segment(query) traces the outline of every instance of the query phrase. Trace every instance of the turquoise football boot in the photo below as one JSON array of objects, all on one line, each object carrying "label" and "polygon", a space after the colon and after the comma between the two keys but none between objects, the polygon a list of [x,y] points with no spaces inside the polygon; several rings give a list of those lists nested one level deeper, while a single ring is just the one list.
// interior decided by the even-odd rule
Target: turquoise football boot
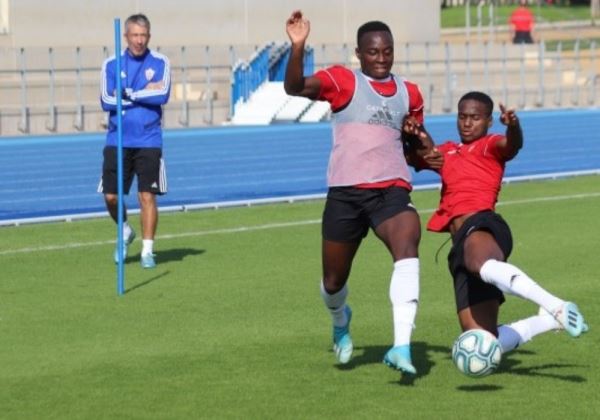
[{"label": "turquoise football boot", "polygon": [[391,348],[386,354],[383,361],[386,365],[396,370],[399,370],[406,374],[415,375],[416,373],[416,369],[413,365],[411,359],[410,345],[403,345],[401,346],[396,346]]},{"label": "turquoise football boot", "polygon": [[339,363],[344,364],[348,363],[352,355],[353,349],[353,345],[349,331],[349,327],[352,316],[352,312],[349,306],[347,304],[344,309],[347,317],[347,322],[345,326],[341,327],[333,327],[333,338],[334,344],[333,349]]},{"label": "turquoise football boot", "polygon": [[147,269],[153,268],[156,267],[156,263],[154,258],[155,254],[146,254],[141,256],[141,264],[142,268]]},{"label": "turquoise football boot", "polygon": [[583,333],[588,331],[589,327],[585,322],[583,317],[576,304],[572,302],[565,302],[561,307],[552,314],[556,320],[557,320],[570,336],[574,337],[578,337]]}]

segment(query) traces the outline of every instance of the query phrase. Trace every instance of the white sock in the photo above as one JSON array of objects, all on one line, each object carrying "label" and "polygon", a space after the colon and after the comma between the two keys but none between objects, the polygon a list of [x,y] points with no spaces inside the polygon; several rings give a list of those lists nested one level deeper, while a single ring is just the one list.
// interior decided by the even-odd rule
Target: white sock
[{"label": "white sock", "polygon": [[329,294],[325,289],[322,281],[321,280],[320,287],[321,296],[331,315],[334,327],[344,327],[348,322],[345,309],[348,292],[347,284],[342,287],[344,288],[333,294]]},{"label": "white sock", "polygon": [[562,305],[564,301],[549,293],[523,272],[512,264],[491,259],[483,264],[480,271],[480,276],[483,281],[494,285],[504,292],[515,295],[533,302],[540,306],[549,312],[553,312]]},{"label": "white sock", "polygon": [[394,337],[394,346],[409,345],[414,324],[418,305],[419,293],[419,258],[407,258],[395,262],[391,280],[389,294],[392,305],[393,315]]},{"label": "white sock", "polygon": [[534,337],[542,333],[557,329],[561,326],[550,314],[546,315],[537,315],[506,325],[499,325],[498,330],[499,335],[498,338],[502,347],[503,353],[510,351],[529,341]]},{"label": "white sock", "polygon": [[126,221],[122,223],[123,235],[124,240],[127,240],[131,234],[132,230],[132,229]]},{"label": "white sock", "polygon": [[152,254],[153,252],[153,243],[154,241],[150,239],[143,239],[142,244],[143,242],[143,245],[141,255],[145,255]]}]

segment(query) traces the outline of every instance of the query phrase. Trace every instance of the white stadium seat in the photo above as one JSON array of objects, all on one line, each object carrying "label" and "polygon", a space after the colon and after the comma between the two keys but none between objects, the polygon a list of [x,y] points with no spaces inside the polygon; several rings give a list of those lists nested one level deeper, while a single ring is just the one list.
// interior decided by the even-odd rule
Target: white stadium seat
[{"label": "white stadium seat", "polygon": [[298,121],[301,115],[309,108],[312,103],[310,99],[303,97],[289,97],[283,108],[279,111],[275,117],[275,120],[283,122],[288,121]]},{"label": "white stadium seat", "polygon": [[233,117],[231,121],[232,125],[268,125],[275,122],[318,122],[326,119],[329,115],[330,110],[329,103],[321,101],[315,101],[302,97],[291,96],[286,94],[283,86],[283,82],[266,82],[252,94],[247,102],[239,103],[235,108]]},{"label": "white stadium seat", "polygon": [[307,123],[308,122],[319,122],[328,119],[330,115],[330,104],[325,101],[313,101],[311,105],[305,113],[300,117],[299,122]]},{"label": "white stadium seat", "polygon": [[276,115],[283,107],[289,99],[283,88],[283,82],[265,82],[252,94],[247,102],[240,103],[235,107],[233,117],[231,122],[235,125],[268,125],[273,121]]}]

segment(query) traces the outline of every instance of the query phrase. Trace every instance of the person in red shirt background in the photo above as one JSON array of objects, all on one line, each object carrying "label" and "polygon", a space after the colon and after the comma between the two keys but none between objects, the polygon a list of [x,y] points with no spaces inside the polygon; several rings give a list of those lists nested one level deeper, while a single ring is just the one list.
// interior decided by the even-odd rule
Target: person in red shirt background
[{"label": "person in red shirt background", "polygon": [[346,302],[348,293],[347,283],[354,258],[362,240],[371,228],[392,255],[394,265],[389,290],[393,316],[394,343],[383,358],[386,365],[413,376],[417,370],[412,364],[410,341],[419,299],[419,271],[418,246],[421,235],[419,216],[410,199],[411,179],[404,148],[408,141],[411,155],[415,149],[418,156],[435,162],[436,154],[432,149],[432,144],[413,144],[411,140],[421,141],[415,136],[402,136],[402,120],[409,114],[419,124],[423,124],[423,100],[418,86],[390,73],[394,62],[394,41],[389,27],[381,21],[368,21],[358,29],[355,53],[360,63],[360,70],[353,70],[340,66],[333,66],[306,77],[302,74],[305,43],[310,31],[310,23],[300,11],[294,11],[286,23],[286,31],[291,42],[291,52],[286,71],[284,86],[287,94],[330,102],[332,111],[333,143],[327,172],[328,191],[322,222],[322,267],[321,296],[332,317],[334,352],[339,363],[349,363],[353,350],[349,329],[352,313]]},{"label": "person in red shirt background", "polygon": [[[500,122],[506,126],[505,134],[487,134],[493,123],[493,101],[487,94],[474,91],[466,94],[459,100],[457,126],[461,142],[448,141],[435,147],[443,156],[442,169],[434,169],[441,175],[442,183],[440,204],[428,222],[427,229],[434,232],[450,232],[453,245],[448,256],[448,265],[454,281],[455,297],[459,322],[463,331],[479,328],[487,330],[498,337],[504,353],[525,343],[540,333],[563,328],[570,336],[577,337],[589,329],[575,303],[565,301],[549,293],[517,267],[507,261],[512,249],[513,241],[509,226],[495,210],[506,163],[515,157],[523,144],[522,130],[516,113],[500,104]],[[535,303],[541,308],[537,315],[505,325],[498,326],[499,307],[504,301],[504,293],[512,294]],[[409,133],[433,141],[426,132],[421,129],[418,121],[408,118],[402,128]],[[426,162],[422,168],[427,168]]]},{"label": "person in red shirt background", "polygon": [[535,22],[535,19],[533,14],[527,5],[527,0],[520,0],[519,5],[512,13],[509,20],[511,26],[512,32],[511,38],[513,43],[517,44],[524,43],[533,43],[533,30]]}]

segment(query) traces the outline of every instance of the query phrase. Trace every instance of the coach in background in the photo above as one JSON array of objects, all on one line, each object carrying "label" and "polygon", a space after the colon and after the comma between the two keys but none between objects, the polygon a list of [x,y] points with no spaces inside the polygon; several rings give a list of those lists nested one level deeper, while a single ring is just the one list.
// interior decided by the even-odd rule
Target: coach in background
[{"label": "coach in background", "polygon": [[[166,174],[162,154],[162,106],[168,102],[170,91],[170,66],[168,58],[148,48],[150,37],[150,22],[144,14],[134,14],[125,20],[124,37],[128,47],[120,54],[122,92],[116,92],[116,59],[113,55],[102,64],[101,101],[103,110],[109,112],[109,120],[106,144],[103,153],[104,158],[102,177],[97,191],[103,193],[108,211],[114,222],[118,221],[117,168],[117,95],[121,95],[122,103],[123,186],[124,194],[128,194],[135,174],[137,176],[138,196],[141,209],[141,223],[143,242],[141,257],[142,268],[153,268],[156,264],[154,259],[153,244],[158,221],[158,212],[155,195],[161,195],[167,192]],[[127,255],[127,249],[137,235],[127,222],[127,212],[124,206],[123,249],[115,248],[114,259],[117,263],[120,251],[124,261]]]}]

